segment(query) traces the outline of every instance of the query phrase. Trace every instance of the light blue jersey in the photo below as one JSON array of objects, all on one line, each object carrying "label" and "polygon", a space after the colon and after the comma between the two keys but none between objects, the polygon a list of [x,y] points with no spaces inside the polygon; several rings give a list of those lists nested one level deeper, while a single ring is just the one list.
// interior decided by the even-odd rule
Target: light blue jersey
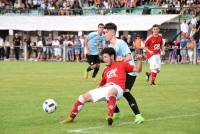
[{"label": "light blue jersey", "polygon": [[[116,52],[116,56],[119,56],[126,57],[127,54],[131,54],[132,58],[131,62],[130,60],[129,63],[131,65],[135,65],[135,62],[132,55],[130,50],[126,42],[120,39],[117,39],[116,42],[115,48],[114,48]],[[129,75],[136,76],[139,74],[135,72],[131,72],[130,74],[129,72]]]},{"label": "light blue jersey", "polygon": [[99,55],[99,49],[100,45],[101,47],[105,47],[106,43],[106,40],[104,35],[101,36],[97,33],[99,32],[91,32],[88,36],[88,46],[90,53],[90,55]]}]

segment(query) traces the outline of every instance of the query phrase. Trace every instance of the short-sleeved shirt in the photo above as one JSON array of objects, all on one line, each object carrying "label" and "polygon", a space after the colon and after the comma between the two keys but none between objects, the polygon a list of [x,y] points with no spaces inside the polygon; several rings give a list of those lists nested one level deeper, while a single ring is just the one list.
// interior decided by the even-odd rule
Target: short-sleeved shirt
[{"label": "short-sleeved shirt", "polygon": [[[161,52],[163,41],[162,37],[163,36],[159,35],[156,37],[152,35],[150,35],[147,39],[145,43],[145,47],[146,47],[151,51],[153,51],[153,55],[158,54],[162,53]],[[146,52],[146,56],[148,60],[152,55],[148,52]]]},{"label": "short-sleeved shirt", "polygon": [[123,62],[115,62],[113,63],[109,66],[108,66],[103,70],[102,79],[100,83],[100,86],[102,86],[108,83],[114,83],[119,86],[125,91],[125,87],[126,75],[127,73],[132,72],[132,71],[134,68],[134,66],[131,66],[129,63],[125,62],[121,61]]},{"label": "short-sleeved shirt", "polygon": [[[130,48],[128,46],[126,42],[120,39],[117,39],[116,42],[115,48],[114,48],[116,52],[116,56],[126,57],[127,54],[131,54]],[[132,60],[130,61],[129,62],[130,65],[135,65],[135,62],[132,55],[130,56],[132,56]],[[131,72],[130,74],[129,72],[129,75],[136,76],[139,74],[135,72]]]},{"label": "short-sleeved shirt", "polygon": [[104,35],[101,36],[97,33],[99,32],[91,32],[88,36],[88,46],[90,53],[89,55],[98,55],[99,53],[99,47],[101,44],[103,48],[104,46],[105,48],[106,40]]}]

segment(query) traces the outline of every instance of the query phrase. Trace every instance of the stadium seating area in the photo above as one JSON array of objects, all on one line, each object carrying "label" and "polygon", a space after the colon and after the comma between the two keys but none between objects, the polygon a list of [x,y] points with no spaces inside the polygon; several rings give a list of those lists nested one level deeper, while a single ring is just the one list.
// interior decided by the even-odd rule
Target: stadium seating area
[{"label": "stadium seating area", "polygon": [[[34,0],[4,0],[0,1],[0,14],[11,13],[15,13],[13,14],[20,13],[20,14],[27,13],[35,14],[50,15],[76,15],[99,14],[120,13],[128,13],[141,14],[144,8],[144,6],[146,7],[147,6],[154,9],[150,12],[154,14],[163,13],[170,13],[168,14],[180,13],[180,8],[183,7],[188,8],[192,6],[198,6],[198,4],[200,4],[199,0],[183,0],[180,2],[177,0],[170,1],[164,0],[86,0]],[[194,13],[199,12],[199,9],[195,10],[191,10],[190,12]],[[183,13],[189,11],[187,10],[183,10]]]}]

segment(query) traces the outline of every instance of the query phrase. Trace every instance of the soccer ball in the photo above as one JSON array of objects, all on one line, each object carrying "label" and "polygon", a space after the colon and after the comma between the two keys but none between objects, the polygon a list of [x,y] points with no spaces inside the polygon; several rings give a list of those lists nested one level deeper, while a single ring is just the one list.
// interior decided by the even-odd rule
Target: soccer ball
[{"label": "soccer ball", "polygon": [[43,104],[43,110],[48,113],[52,113],[56,111],[57,107],[57,102],[56,104],[55,100],[51,99],[48,99],[44,101]]}]

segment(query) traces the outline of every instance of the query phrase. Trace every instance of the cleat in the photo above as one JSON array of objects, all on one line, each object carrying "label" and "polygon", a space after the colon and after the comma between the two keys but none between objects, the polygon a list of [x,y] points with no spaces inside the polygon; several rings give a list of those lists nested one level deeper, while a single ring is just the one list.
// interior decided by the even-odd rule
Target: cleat
[{"label": "cleat", "polygon": [[108,123],[108,126],[112,126],[113,121],[112,117],[108,117],[107,119]]},{"label": "cleat", "polygon": [[71,123],[75,120],[73,119],[75,118],[69,117],[68,118],[60,122],[60,124],[64,124]]},{"label": "cleat", "polygon": [[140,124],[144,122],[144,119],[141,114],[137,114],[134,121],[135,124]]},{"label": "cleat", "polygon": [[146,72],[145,76],[146,74],[146,81],[148,82],[149,81],[149,77],[150,77],[148,72]]},{"label": "cleat", "polygon": [[114,119],[120,119],[120,112],[116,113],[114,113],[113,118]]},{"label": "cleat", "polygon": [[97,79],[92,77],[93,82],[94,81],[97,81]]},{"label": "cleat", "polygon": [[87,79],[89,78],[89,71],[88,73],[86,69],[85,71],[84,78]]},{"label": "cleat", "polygon": [[149,85],[156,85],[155,82],[153,82]]}]

